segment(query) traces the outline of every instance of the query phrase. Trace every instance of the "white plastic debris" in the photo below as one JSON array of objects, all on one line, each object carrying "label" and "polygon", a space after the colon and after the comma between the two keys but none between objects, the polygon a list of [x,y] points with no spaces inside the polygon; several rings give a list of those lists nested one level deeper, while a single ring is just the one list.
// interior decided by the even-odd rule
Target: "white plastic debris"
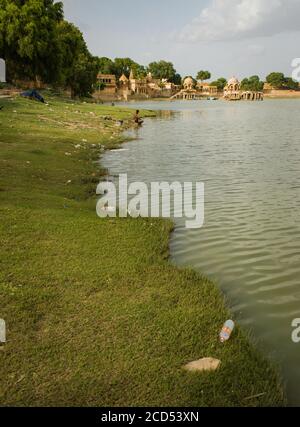
[{"label": "white plastic debris", "polygon": [[215,371],[220,367],[221,363],[221,361],[217,359],[211,358],[204,358],[199,360],[191,362],[184,366],[184,369],[191,372],[200,372],[211,371]]},{"label": "white plastic debris", "polygon": [[220,334],[220,339],[221,343],[223,343],[229,340],[235,327],[235,323],[231,320],[227,320],[224,325]]}]

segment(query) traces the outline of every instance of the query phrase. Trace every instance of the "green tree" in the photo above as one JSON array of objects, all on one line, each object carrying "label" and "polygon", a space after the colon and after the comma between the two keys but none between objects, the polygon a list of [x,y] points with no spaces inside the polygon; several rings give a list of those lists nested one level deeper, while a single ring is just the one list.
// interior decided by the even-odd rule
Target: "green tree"
[{"label": "green tree", "polygon": [[60,65],[59,62],[60,58],[57,54],[59,47],[56,29],[58,24],[63,18],[63,6],[61,2],[54,2],[54,0],[0,0],[0,54],[7,62],[8,77],[13,78],[20,78],[41,79],[46,82],[51,82],[56,81]]},{"label": "green tree", "polygon": [[249,90],[249,80],[248,78],[244,78],[241,82],[241,89],[244,90]]},{"label": "green tree", "polygon": [[[119,78],[120,78],[122,74],[125,74],[128,79],[129,76],[132,69],[135,74],[136,71],[137,75],[139,71],[141,71],[141,66],[134,61],[130,58],[115,58],[114,63],[115,73],[118,79]],[[136,74],[135,76],[138,77]]]},{"label": "green tree", "polygon": [[211,77],[211,73],[208,71],[207,71],[202,70],[198,72],[197,75],[196,79],[201,81],[202,82],[206,80],[209,80]]},{"label": "green tree", "polygon": [[106,57],[102,57],[98,58],[98,67],[99,73],[106,74],[115,74],[115,66],[114,62],[110,59]]},{"label": "green tree", "polygon": [[211,86],[216,86],[220,92],[223,91],[227,83],[227,80],[224,78],[222,77],[217,80],[211,83]]},{"label": "green tree", "polygon": [[266,81],[275,89],[284,89],[299,90],[299,84],[290,77],[285,77],[283,73],[277,72],[273,72],[267,76]]},{"label": "green tree", "polygon": [[260,92],[263,90],[264,86],[264,82],[261,81],[259,77],[259,76],[254,75],[256,76],[251,76],[250,78],[246,78],[242,80],[241,85],[241,89],[247,91],[251,91]]},{"label": "green tree", "polygon": [[131,69],[133,72],[135,78],[140,79],[145,78],[147,74],[147,72],[145,66],[138,64],[134,62],[133,63]]},{"label": "green tree", "polygon": [[285,78],[285,83],[284,85],[286,89],[295,90],[299,90],[299,83],[295,81],[292,78],[288,77],[290,78]]},{"label": "green tree", "polygon": [[157,62],[153,62],[149,64],[147,70],[152,74],[153,78],[158,79],[166,79],[170,81],[171,82],[178,81],[178,75],[176,71],[172,62],[168,62],[163,60],[161,60]]},{"label": "green tree", "polygon": [[89,52],[79,54],[72,73],[68,82],[71,89],[72,97],[78,96],[81,97],[86,96],[90,96],[92,93],[96,84],[98,71],[97,58],[93,57]]},{"label": "green tree", "polygon": [[176,85],[180,86],[182,82],[182,78],[180,74],[178,73],[176,73],[174,77],[171,80],[170,78],[170,82],[174,83]]},{"label": "green tree", "polygon": [[283,73],[277,72],[271,72],[266,78],[267,83],[269,83],[272,87],[276,89],[280,89],[284,88],[285,82],[285,77]]},{"label": "green tree", "polygon": [[91,55],[88,50],[82,34],[78,28],[74,25],[63,20],[58,26],[57,30],[59,42],[60,56],[62,65],[60,72],[60,78],[59,82],[64,85],[71,88],[72,97],[79,96],[88,96],[92,93],[94,84],[96,84],[97,76],[99,69],[99,60]]}]

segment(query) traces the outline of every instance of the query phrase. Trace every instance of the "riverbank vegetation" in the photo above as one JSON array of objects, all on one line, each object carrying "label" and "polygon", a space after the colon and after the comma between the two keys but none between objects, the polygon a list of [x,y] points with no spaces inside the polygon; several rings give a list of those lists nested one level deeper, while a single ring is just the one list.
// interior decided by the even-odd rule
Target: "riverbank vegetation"
[{"label": "riverbank vegetation", "polygon": [[[0,227],[0,317],[7,321],[7,343],[0,348],[0,405],[6,405],[134,406],[278,406],[284,403],[283,391],[276,371],[254,348],[243,332],[238,327],[229,342],[222,346],[218,341],[218,334],[223,323],[230,316],[218,288],[205,278],[189,270],[175,268],[168,260],[168,242],[172,223],[158,219],[98,219],[95,211],[96,201],[95,192],[97,184],[105,172],[97,162],[104,148],[114,148],[123,141],[117,121],[123,119],[125,128],[133,116],[131,110],[51,99],[49,105],[18,98],[1,100],[4,107],[0,114],[0,212],[1,216]],[[187,373],[181,367],[187,363],[203,357],[214,357],[221,360],[221,368],[214,373],[198,374]]]}]

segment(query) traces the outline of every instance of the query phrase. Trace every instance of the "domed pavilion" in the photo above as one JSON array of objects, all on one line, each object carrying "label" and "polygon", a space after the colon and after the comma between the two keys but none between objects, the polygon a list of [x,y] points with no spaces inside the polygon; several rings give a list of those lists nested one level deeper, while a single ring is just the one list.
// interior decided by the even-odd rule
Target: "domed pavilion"
[{"label": "domed pavilion", "polygon": [[239,81],[236,77],[232,77],[232,78],[228,80],[226,87],[224,89],[224,97],[226,100],[233,101],[241,100],[260,101],[264,99],[264,97],[263,92],[255,91],[244,91],[241,89],[241,85]]},{"label": "domed pavilion", "polygon": [[187,77],[187,79],[186,77],[183,83],[183,86],[185,90],[193,90],[195,85],[194,82],[194,81],[191,77]]}]

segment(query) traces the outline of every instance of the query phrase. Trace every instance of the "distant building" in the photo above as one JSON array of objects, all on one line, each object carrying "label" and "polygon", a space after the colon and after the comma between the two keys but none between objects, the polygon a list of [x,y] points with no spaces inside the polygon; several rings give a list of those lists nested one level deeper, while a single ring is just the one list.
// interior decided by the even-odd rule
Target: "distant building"
[{"label": "distant building", "polygon": [[170,97],[177,89],[175,85],[166,79],[157,79],[153,78],[151,73],[148,73],[146,77],[140,78],[136,78],[132,69],[128,78],[123,74],[120,78],[118,84],[118,95],[124,99],[128,99],[128,97],[141,97],[145,98],[156,97]]},{"label": "distant building", "polygon": [[241,87],[240,83],[237,78],[233,77],[232,78],[228,80],[227,84],[224,89],[224,98],[228,100],[240,100],[241,98],[241,93],[240,95]]},{"label": "distant building", "polygon": [[0,81],[1,83],[5,83],[6,81],[6,67],[5,60],[1,58],[0,59]]},{"label": "distant building", "polygon": [[132,96],[133,94],[140,95],[148,95],[148,87],[147,83],[148,83],[146,78],[140,78],[142,79],[135,78],[133,71],[134,70],[131,70],[129,78],[129,88],[131,92]]},{"label": "distant building", "polygon": [[183,83],[184,90],[193,90],[195,86],[195,84],[193,78],[189,77],[185,78],[185,79]]},{"label": "distant building", "polygon": [[110,100],[115,99],[123,99],[127,100],[131,97],[140,98],[163,97],[170,97],[180,88],[166,79],[156,79],[152,77],[151,73],[142,78],[136,78],[132,69],[128,78],[125,74],[122,74],[118,81],[115,75],[102,74],[98,74],[98,83],[99,89],[92,95],[97,98]]},{"label": "distant building", "polygon": [[123,74],[122,75],[119,80],[120,85],[122,86],[126,85],[127,87],[129,80],[126,76],[127,75]]},{"label": "distant building", "polygon": [[232,77],[227,83],[227,84],[224,89],[224,98],[227,100],[232,101],[247,100],[254,101],[258,101],[263,100],[264,96],[263,97],[263,92],[253,91],[242,91],[241,89],[241,85],[238,79],[234,77]]},{"label": "distant building", "polygon": [[196,84],[192,77],[186,77],[183,83],[183,88],[177,93],[170,98],[172,99],[195,100],[199,100],[206,96],[212,97],[218,95],[218,90],[217,86],[213,86],[209,83],[197,82]]},{"label": "distant building", "polygon": [[112,95],[116,94],[117,90],[116,76],[111,74],[103,74],[99,73],[97,77],[98,85],[103,85],[103,89],[100,91],[104,94]]},{"label": "distant building", "polygon": [[213,86],[209,83],[198,82],[196,88],[197,86],[198,91],[200,91],[203,95],[210,96],[217,95],[218,93],[218,88],[217,86]]}]

